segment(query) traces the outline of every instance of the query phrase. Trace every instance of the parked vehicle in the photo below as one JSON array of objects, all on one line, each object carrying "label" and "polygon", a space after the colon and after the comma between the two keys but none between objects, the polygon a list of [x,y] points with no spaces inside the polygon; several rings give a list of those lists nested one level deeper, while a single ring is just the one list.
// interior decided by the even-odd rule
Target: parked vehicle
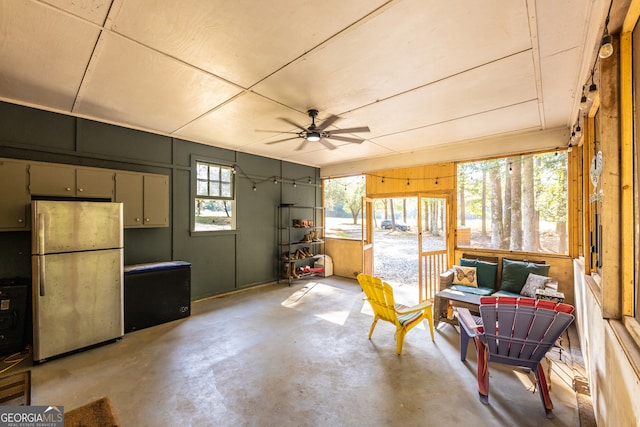
[{"label": "parked vehicle", "polygon": [[[399,221],[395,221],[396,230],[397,229],[403,231],[408,231],[410,230],[410,226],[403,222]],[[392,221],[390,220],[383,220],[380,225],[381,228],[387,230],[392,229]]]}]

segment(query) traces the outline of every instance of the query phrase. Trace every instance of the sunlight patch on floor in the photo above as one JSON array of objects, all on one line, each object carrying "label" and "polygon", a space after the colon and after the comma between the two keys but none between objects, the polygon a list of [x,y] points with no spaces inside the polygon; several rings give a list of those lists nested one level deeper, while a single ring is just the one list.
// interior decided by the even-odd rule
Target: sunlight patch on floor
[{"label": "sunlight patch on floor", "polygon": [[297,290],[290,296],[286,300],[281,303],[282,306],[300,311],[310,311],[315,316],[335,324],[341,325],[345,324],[350,312],[349,307],[341,308],[344,304],[346,291],[317,282],[309,282],[301,288]]}]

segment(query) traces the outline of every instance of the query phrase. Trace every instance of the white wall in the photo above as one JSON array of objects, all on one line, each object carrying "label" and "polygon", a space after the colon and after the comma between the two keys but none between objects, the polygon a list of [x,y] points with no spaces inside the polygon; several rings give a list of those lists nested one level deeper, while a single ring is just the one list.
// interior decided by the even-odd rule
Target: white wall
[{"label": "white wall", "polygon": [[601,313],[601,308],[595,294],[585,281],[583,264],[581,260],[574,260],[574,267],[576,310],[576,323],[581,342],[581,347],[588,374],[595,415],[598,426],[605,427],[640,426],[640,377],[634,370],[615,331],[618,321],[603,319]]}]

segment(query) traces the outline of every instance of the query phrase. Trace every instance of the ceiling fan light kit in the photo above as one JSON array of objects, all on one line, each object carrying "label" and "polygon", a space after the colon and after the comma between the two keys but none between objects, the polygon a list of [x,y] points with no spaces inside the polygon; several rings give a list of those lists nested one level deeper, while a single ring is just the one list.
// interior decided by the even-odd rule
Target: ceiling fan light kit
[{"label": "ceiling fan light kit", "polygon": [[306,140],[312,142],[320,141],[321,137],[320,133],[316,132],[308,132],[306,136]]},{"label": "ceiling fan light kit", "polygon": [[332,114],[319,125],[315,125],[315,120],[318,115],[318,109],[309,109],[307,112],[313,122],[307,127],[305,127],[285,118],[279,119],[301,130],[294,132],[281,132],[284,133],[294,133],[296,136],[268,142],[265,144],[272,144],[300,138],[304,141],[295,150],[301,150],[305,146],[307,142],[319,142],[327,148],[334,151],[337,147],[329,142],[328,139],[360,144],[364,139],[352,137],[339,136],[335,134],[367,132],[371,130],[366,126],[333,130],[331,131],[325,130],[340,118]]}]

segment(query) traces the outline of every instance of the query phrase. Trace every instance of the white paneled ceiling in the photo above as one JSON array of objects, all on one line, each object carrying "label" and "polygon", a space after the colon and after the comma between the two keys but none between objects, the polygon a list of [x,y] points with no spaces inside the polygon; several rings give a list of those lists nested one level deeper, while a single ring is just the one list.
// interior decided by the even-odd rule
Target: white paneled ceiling
[{"label": "white paneled ceiling", "polygon": [[[567,145],[564,137],[576,119],[581,87],[585,83],[599,35],[609,1],[603,0],[494,0],[451,2],[436,0],[346,1],[252,0],[13,0],[0,2],[0,100],[74,115],[254,154],[325,168],[387,158],[453,145],[452,161],[466,142],[497,140],[504,146],[504,137],[544,133],[547,146]],[[319,109],[318,124],[332,115],[340,116],[327,131],[368,125],[371,132],[341,135],[365,139],[361,144],[330,140],[338,149],[330,150],[320,142],[307,142],[301,150],[301,139],[265,144],[296,135],[292,122],[307,127],[311,122],[306,110]],[[554,139],[545,131],[563,128]]]}]

